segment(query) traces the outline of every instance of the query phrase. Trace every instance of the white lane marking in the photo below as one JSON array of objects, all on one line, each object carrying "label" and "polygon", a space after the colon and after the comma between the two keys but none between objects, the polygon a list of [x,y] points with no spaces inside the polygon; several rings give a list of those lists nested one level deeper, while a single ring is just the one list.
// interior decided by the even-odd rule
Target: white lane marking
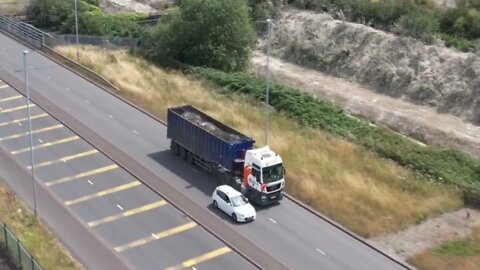
[{"label": "white lane marking", "polygon": [[108,117],[112,119],[115,118],[110,114],[108,114]]},{"label": "white lane marking", "polygon": [[68,88],[66,88],[66,91],[72,91]]},{"label": "white lane marking", "polygon": [[316,252],[317,251],[323,255],[326,255],[326,253],[318,248],[316,248]]},{"label": "white lane marking", "polygon": [[278,222],[273,219],[269,217],[269,220],[274,223],[277,224],[277,223]]},{"label": "white lane marking", "polygon": [[121,210],[123,211],[123,209],[119,204],[115,205]]},{"label": "white lane marking", "polygon": [[18,122],[19,127],[20,126],[23,126],[22,123]]},{"label": "white lane marking", "polygon": [[93,184],[91,180],[87,180],[87,181],[90,185],[94,185]]},{"label": "white lane marking", "polygon": [[44,142],[40,139],[37,140],[41,143],[42,143]]},{"label": "white lane marking", "polygon": [[155,233],[151,233],[151,234],[154,238],[158,240],[159,238]]},{"label": "white lane marking", "polygon": [[197,270],[197,268],[196,267],[192,267],[192,270]]},{"label": "white lane marking", "polygon": [[135,134],[139,134],[140,133],[136,130],[133,130],[134,135]]}]

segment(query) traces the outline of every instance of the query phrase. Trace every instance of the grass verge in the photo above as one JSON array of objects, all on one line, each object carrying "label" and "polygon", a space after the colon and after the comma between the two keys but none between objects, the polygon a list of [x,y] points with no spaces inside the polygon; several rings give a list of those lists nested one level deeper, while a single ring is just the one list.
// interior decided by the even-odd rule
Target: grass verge
[{"label": "grass verge", "polygon": [[465,238],[447,242],[441,246],[428,251],[426,251],[416,255],[409,259],[409,262],[416,266],[421,270],[426,269],[447,270],[451,269],[474,270],[479,269],[480,263],[480,220],[478,220],[476,225],[473,229],[471,236]]},{"label": "grass verge", "polygon": [[8,189],[4,186],[0,184],[0,219],[12,232],[21,242],[24,246],[37,261],[43,269],[57,269],[76,270],[85,269],[72,259],[68,252],[56,238],[41,225],[37,221],[31,212],[26,208],[24,204],[17,199],[13,201],[6,196]]},{"label": "grass verge", "polygon": [[[462,197],[460,192],[454,188],[434,182],[422,181],[421,176],[397,165],[392,161],[380,158],[375,154],[340,137],[304,126],[281,111],[274,111],[271,115],[269,138],[271,147],[281,154],[287,167],[287,191],[359,234],[368,237],[401,229],[411,224],[419,222],[430,216],[455,209],[462,205]],[[119,88],[121,95],[156,115],[162,119],[166,119],[166,109],[171,106],[191,104],[238,130],[255,138],[257,142],[263,142],[263,107],[258,100],[250,96],[231,92],[227,95],[218,89],[210,86],[203,80],[183,76],[174,72],[167,72],[141,59],[133,57],[125,51],[107,51],[93,47],[83,47],[81,51],[81,63],[99,73]],[[76,51],[73,47],[59,47],[58,51],[73,59]]]}]

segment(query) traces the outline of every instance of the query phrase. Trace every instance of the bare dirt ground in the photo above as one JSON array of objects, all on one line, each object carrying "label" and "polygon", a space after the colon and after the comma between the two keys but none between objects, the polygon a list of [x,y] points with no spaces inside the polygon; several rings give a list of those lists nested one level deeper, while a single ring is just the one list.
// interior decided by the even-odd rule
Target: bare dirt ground
[{"label": "bare dirt ground", "polygon": [[480,211],[466,208],[434,218],[428,220],[418,225],[413,226],[403,231],[388,235],[374,238],[367,240],[371,243],[386,250],[390,253],[405,259],[417,253],[427,249],[441,245],[444,241],[448,241],[468,236],[471,232],[471,228],[476,222],[480,222]]},{"label": "bare dirt ground", "polygon": [[[407,101],[382,94],[364,87],[357,83],[331,76],[315,70],[285,62],[278,58],[270,57],[270,70],[275,81],[285,84],[310,93],[320,98],[325,98],[342,107],[349,113],[369,120],[376,124],[387,126],[404,134],[428,143],[454,147],[480,157],[480,127],[465,121],[461,118],[448,114],[440,114],[433,108],[412,103]],[[261,52],[255,51],[252,60],[253,69],[261,75],[265,75],[266,55]]]}]

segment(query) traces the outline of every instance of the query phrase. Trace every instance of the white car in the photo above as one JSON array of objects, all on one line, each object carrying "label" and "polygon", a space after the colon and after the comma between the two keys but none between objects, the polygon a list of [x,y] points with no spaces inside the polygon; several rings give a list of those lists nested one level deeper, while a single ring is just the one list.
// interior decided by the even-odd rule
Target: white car
[{"label": "white car", "polygon": [[227,185],[221,185],[216,188],[212,195],[212,203],[214,208],[218,208],[224,212],[231,217],[234,221],[241,222],[253,221],[256,217],[256,212],[254,207],[249,203],[247,198],[242,194],[238,191],[231,187]]}]

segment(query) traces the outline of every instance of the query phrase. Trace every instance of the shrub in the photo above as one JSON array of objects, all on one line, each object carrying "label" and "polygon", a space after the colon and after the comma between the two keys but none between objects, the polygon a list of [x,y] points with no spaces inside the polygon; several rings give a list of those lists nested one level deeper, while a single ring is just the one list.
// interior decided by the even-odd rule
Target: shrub
[{"label": "shrub", "polygon": [[172,60],[199,66],[206,66],[227,71],[242,70],[248,65],[250,46],[253,42],[253,29],[250,21],[246,2],[242,0],[225,1],[221,0],[183,0],[177,9],[164,18],[153,32],[142,38],[140,51],[149,58],[163,65],[167,64]]}]

